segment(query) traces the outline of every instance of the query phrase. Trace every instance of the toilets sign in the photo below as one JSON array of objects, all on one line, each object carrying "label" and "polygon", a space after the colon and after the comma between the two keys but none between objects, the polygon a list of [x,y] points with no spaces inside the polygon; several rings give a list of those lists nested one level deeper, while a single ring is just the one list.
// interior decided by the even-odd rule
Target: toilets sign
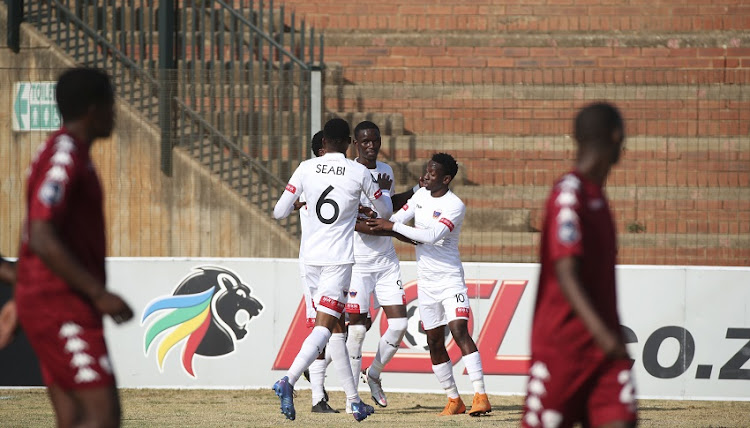
[{"label": "toilets sign", "polygon": [[12,121],[14,131],[41,131],[56,130],[61,126],[61,121],[55,99],[55,88],[56,82],[18,82],[14,84],[13,109]]}]

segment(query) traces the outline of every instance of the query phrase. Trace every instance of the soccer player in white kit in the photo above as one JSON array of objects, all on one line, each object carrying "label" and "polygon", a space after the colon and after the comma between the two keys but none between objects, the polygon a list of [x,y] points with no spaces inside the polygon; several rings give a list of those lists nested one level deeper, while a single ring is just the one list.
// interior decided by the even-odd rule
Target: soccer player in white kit
[{"label": "soccer player in white kit", "polygon": [[[370,297],[374,294],[388,319],[388,327],[380,339],[374,360],[366,373],[366,378],[373,400],[381,407],[387,407],[387,400],[381,385],[380,375],[383,368],[394,356],[400,345],[407,328],[407,314],[398,258],[395,251],[391,236],[379,236],[368,234],[354,233],[354,264],[346,311],[349,317],[347,347],[351,361],[352,373],[355,379],[359,377],[362,367],[362,348],[366,333],[367,315],[370,309]],[[387,164],[376,160],[382,143],[380,131],[376,124],[370,121],[363,121],[354,128],[354,143],[358,150],[358,157],[354,160],[367,167],[374,182],[380,176],[394,177],[392,168]],[[370,202],[363,193],[360,204],[364,206],[371,206]],[[396,188],[391,180],[390,192],[393,196]],[[359,221],[356,230],[361,227],[368,228],[366,224]],[[378,213],[383,216],[389,213]]]},{"label": "soccer player in white kit", "polygon": [[[466,206],[448,187],[458,171],[458,165],[451,155],[443,153],[434,154],[423,178],[424,184],[390,220],[374,219],[366,221],[374,231],[391,230],[421,243],[416,246],[419,314],[426,333],[434,372],[448,395],[449,401],[440,415],[452,415],[466,412],[466,407],[460,397],[453,375],[451,361],[446,349],[444,331],[447,324],[455,341],[461,350],[468,374],[475,390],[470,415],[476,416],[490,412],[491,408],[484,386],[482,366],[478,350],[468,331],[468,321],[470,313],[470,305],[458,248],[460,230],[465,216]],[[412,218],[415,222],[415,227],[404,225]]]},{"label": "soccer player in white kit", "polygon": [[294,420],[296,416],[293,399],[293,387],[303,372],[318,356],[328,343],[335,369],[341,381],[355,420],[361,421],[374,412],[373,408],[361,401],[353,378],[345,343],[342,314],[345,307],[344,299],[348,291],[353,263],[353,235],[361,193],[365,193],[377,212],[388,212],[393,210],[389,192],[380,189],[364,166],[346,158],[345,154],[350,142],[350,129],[347,122],[337,118],[328,121],[324,128],[323,144],[326,154],[303,162],[296,169],[274,209],[274,219],[286,218],[293,210],[295,201],[304,193],[309,212],[306,236],[303,247],[307,280],[318,286],[314,301],[317,307],[315,326],[303,343],[300,350],[286,375],[274,384],[273,389],[280,398],[282,412],[289,420]]},{"label": "soccer player in white kit", "polygon": [[[331,354],[324,349],[304,374],[311,384],[311,394],[312,402],[311,413],[340,413],[328,405],[328,395],[324,386],[326,370],[331,361]],[[313,298],[317,290],[317,284],[308,283],[306,276],[306,270],[304,262],[304,249],[301,243],[299,254],[300,272],[306,310],[305,325],[311,329],[315,327],[316,310]],[[294,209],[299,210],[301,231],[301,242],[306,239],[307,223],[309,216],[308,208],[302,196],[294,204]],[[325,152],[322,141],[323,137],[323,131],[318,131],[311,140],[311,150],[314,157],[324,156]]]}]

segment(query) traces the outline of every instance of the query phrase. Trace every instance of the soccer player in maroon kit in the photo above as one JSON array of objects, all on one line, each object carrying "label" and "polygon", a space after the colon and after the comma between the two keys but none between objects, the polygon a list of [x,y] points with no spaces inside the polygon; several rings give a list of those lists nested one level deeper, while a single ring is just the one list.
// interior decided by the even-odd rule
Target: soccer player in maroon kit
[{"label": "soccer player in maroon kit", "polygon": [[624,123],[616,107],[606,103],[596,103],[583,108],[575,119],[574,131],[578,149],[575,169],[557,181],[546,203],[541,245],[541,269],[532,328],[530,373],[522,427],[569,427],[578,422],[584,426],[605,427],[633,427],[637,420],[635,396],[630,361],[624,342],[617,311],[615,279],[616,251],[616,231],[603,187],[612,166],[618,161],[624,139]]},{"label": "soccer player in maroon kit", "polygon": [[50,136],[37,153],[30,168],[27,185],[27,217],[24,225],[18,267],[15,295],[19,321],[39,360],[41,371],[55,412],[57,426],[117,427],[120,422],[120,402],[103,334],[102,315],[109,315],[118,323],[132,318],[132,310],[121,298],[106,290],[105,257],[105,238],[102,188],[90,156],[90,146],[96,139],[110,137],[114,124],[114,92],[108,76],[100,70],[77,68],[65,71],[59,79],[55,91],[57,104],[63,121],[62,128]]}]

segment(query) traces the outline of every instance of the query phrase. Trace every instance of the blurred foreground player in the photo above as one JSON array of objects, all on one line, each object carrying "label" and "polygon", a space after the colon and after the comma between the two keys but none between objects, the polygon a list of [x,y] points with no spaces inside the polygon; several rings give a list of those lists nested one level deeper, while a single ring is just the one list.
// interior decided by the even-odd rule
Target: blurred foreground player
[{"label": "blurred foreground player", "polygon": [[[420,243],[416,247],[419,315],[427,337],[433,371],[446,392],[449,401],[440,415],[452,415],[466,413],[466,407],[459,395],[453,374],[452,364],[445,345],[445,329],[447,325],[456,343],[461,350],[467,371],[475,391],[470,415],[477,416],[491,412],[491,407],[485,389],[481,359],[476,345],[468,331],[470,304],[458,247],[459,237],[466,210],[465,204],[448,188],[458,171],[458,165],[451,155],[437,152],[428,164],[423,180],[424,186],[416,191],[399,212],[395,213],[390,220],[374,219],[367,221],[374,231],[391,230]],[[404,224],[412,219],[415,223],[415,228]]]},{"label": "blurred foreground player", "polygon": [[297,199],[303,194],[310,211],[305,239],[302,243],[307,281],[317,286],[315,327],[305,340],[286,375],[273,385],[273,389],[280,398],[282,412],[289,420],[294,420],[296,416],[293,400],[293,387],[303,372],[318,356],[327,345],[336,371],[341,381],[355,419],[361,421],[374,412],[373,408],[361,401],[352,374],[345,342],[343,313],[354,261],[353,252],[353,236],[361,192],[365,194],[379,213],[392,211],[389,191],[381,191],[364,166],[346,158],[345,154],[351,141],[349,124],[341,119],[331,119],[324,127],[323,147],[326,151],[325,155],[302,162],[295,171],[275,207],[273,215],[277,219],[286,218],[291,212]]},{"label": "blurred foreground player", "polygon": [[[15,300],[12,299],[4,303],[0,310],[0,350],[8,345],[12,340],[18,324]],[[12,287],[16,281],[16,268],[15,263],[3,258],[0,254],[0,283],[4,283]]]},{"label": "blurred foreground player", "polygon": [[541,269],[532,328],[530,375],[522,427],[569,427],[579,422],[584,426],[603,427],[635,427],[637,416],[631,365],[622,335],[617,310],[615,272],[617,246],[615,228],[603,186],[612,166],[618,161],[624,139],[624,126],[620,112],[610,104],[600,103],[587,106],[579,112],[575,120],[574,132],[578,150],[575,169],[557,181],[546,203],[541,245]]},{"label": "blurred foreground player", "polygon": [[104,338],[102,316],[109,315],[119,324],[132,318],[132,310],[121,298],[106,290],[105,257],[105,238],[102,189],[90,156],[90,147],[96,139],[110,137],[114,124],[114,92],[108,76],[100,70],[77,68],[64,72],[56,83],[56,99],[63,122],[62,128],[51,136],[40,148],[31,164],[27,186],[27,217],[24,226],[18,266],[18,278],[15,292],[19,321],[39,360],[44,381],[55,412],[57,426],[117,427],[120,423],[120,405],[117,389]]}]

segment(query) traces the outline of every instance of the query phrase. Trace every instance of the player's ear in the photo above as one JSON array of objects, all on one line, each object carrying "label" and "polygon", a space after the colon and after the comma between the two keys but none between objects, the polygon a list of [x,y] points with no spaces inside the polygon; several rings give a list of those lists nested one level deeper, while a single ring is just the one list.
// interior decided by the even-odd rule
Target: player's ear
[{"label": "player's ear", "polygon": [[453,177],[450,175],[446,174],[443,178],[443,184],[448,185],[452,181]]}]

